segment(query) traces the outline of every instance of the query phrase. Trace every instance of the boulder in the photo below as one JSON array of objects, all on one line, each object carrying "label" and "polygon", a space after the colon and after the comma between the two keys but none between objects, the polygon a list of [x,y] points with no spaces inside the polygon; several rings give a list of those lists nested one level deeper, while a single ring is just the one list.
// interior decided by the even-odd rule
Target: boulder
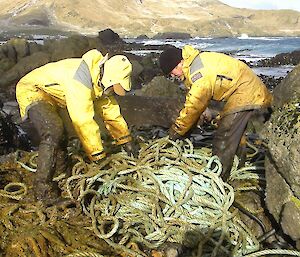
[{"label": "boulder", "polygon": [[141,73],[142,73],[144,69],[143,67],[138,61],[134,60],[130,60],[130,61],[132,64],[132,77],[131,75],[132,81],[132,89],[136,89],[141,87],[141,82],[139,78]]},{"label": "boulder", "polygon": [[295,241],[299,250],[300,248],[300,229],[299,225],[300,213],[300,150],[299,152],[300,139],[300,64],[274,89],[274,99],[273,112],[270,119],[261,133],[262,137],[267,141],[268,149],[269,153],[265,162],[266,176],[266,205],[269,211],[277,222],[281,225],[283,232]]},{"label": "boulder", "polygon": [[159,76],[155,77],[147,84],[140,89],[135,91],[135,94],[139,96],[158,97],[166,97],[178,99],[182,99],[184,96],[184,91],[180,89],[178,85],[162,76]]},{"label": "boulder", "polygon": [[178,115],[180,108],[178,107],[182,104],[179,99],[167,97],[155,96],[145,96],[129,95],[119,97],[118,95],[116,98],[120,106],[122,114],[129,126],[129,127],[134,126],[138,127],[157,126],[161,127],[168,128],[172,125]]},{"label": "boulder", "polygon": [[300,98],[300,64],[299,64],[290,72],[274,90],[274,105],[275,107],[279,107],[295,98]]},{"label": "boulder", "polygon": [[[124,45],[118,35],[110,36],[113,41],[118,41],[122,44],[104,46],[103,42],[103,38],[106,34],[115,33],[110,30],[106,30],[97,37],[89,37],[81,35],[72,35],[67,38],[55,39],[45,39],[43,44],[39,45],[20,38],[12,39],[0,46],[0,91],[1,95],[6,101],[8,96],[10,101],[12,99],[17,81],[27,73],[36,68],[49,62],[53,62],[67,58],[78,58],[91,49],[98,49],[104,56],[107,52],[111,56],[115,54],[124,54]],[[141,74],[144,70],[143,64],[141,64],[142,58],[135,58],[133,54],[131,54],[133,57],[129,59],[133,62],[133,84],[136,88],[141,86],[144,81],[142,78]]]},{"label": "boulder", "polygon": [[19,38],[13,38],[9,40],[8,40],[6,44],[5,44],[0,47],[0,51],[2,52],[2,57],[3,55],[6,57],[11,60],[15,62],[15,63],[22,58],[30,54],[29,46],[29,42],[27,40]]},{"label": "boulder", "polygon": [[14,38],[9,40],[8,39],[7,43],[0,46],[0,70],[4,72],[9,70],[10,69],[19,61],[23,58],[30,55],[35,52],[39,51],[41,47],[39,46],[35,43],[31,43],[24,39],[18,38]]},{"label": "boulder", "polygon": [[32,70],[45,64],[49,62],[50,58],[49,54],[41,52],[37,52],[29,56],[27,56],[23,58],[16,64],[10,69],[3,74],[0,79],[0,85],[1,89],[0,91],[5,93],[6,97],[10,98],[5,100],[12,100],[14,99],[14,95],[15,85],[18,81],[19,79]]},{"label": "boulder", "polygon": [[97,49],[104,55],[108,52],[108,48],[104,45],[99,37],[89,37],[87,38],[89,49]]},{"label": "boulder", "polygon": [[104,44],[113,44],[122,43],[123,41],[117,33],[116,33],[112,30],[108,28],[108,29],[103,30],[98,33],[98,37],[103,43]]},{"label": "boulder", "polygon": [[81,57],[84,53],[90,49],[89,46],[89,42],[87,39],[87,37],[78,35],[74,35],[60,40],[47,40],[44,45],[48,53],[51,54],[51,62],[61,60],[66,58],[70,58]]},{"label": "boulder", "polygon": [[146,35],[140,35],[135,38],[139,40],[149,39],[150,38]]},{"label": "boulder", "polygon": [[281,53],[271,58],[265,59],[262,60],[258,62],[258,65],[261,66],[271,67],[285,65],[298,65],[300,62],[300,50],[298,50],[288,53]]}]

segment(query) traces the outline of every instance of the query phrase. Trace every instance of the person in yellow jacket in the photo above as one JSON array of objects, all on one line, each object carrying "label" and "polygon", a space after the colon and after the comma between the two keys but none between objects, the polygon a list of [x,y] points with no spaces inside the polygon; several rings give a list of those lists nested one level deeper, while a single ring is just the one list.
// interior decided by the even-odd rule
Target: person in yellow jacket
[{"label": "person in yellow jacket", "polygon": [[183,81],[188,90],[184,106],[175,122],[169,130],[170,138],[175,140],[181,136],[185,135],[198,120],[208,106],[211,99],[225,102],[225,106],[220,114],[221,118],[217,130],[214,135],[212,153],[220,158],[223,169],[221,176],[225,181],[229,178],[234,156],[237,152],[240,146],[245,147],[245,141],[243,137],[249,119],[256,110],[269,107],[272,101],[272,96],[264,84],[256,75],[245,63],[227,55],[221,53],[211,52],[202,52],[195,49],[191,46],[187,45],[181,49],[174,47],[169,47],[164,50],[159,58],[160,66],[165,75],[169,76],[176,77]]},{"label": "person in yellow jacket", "polygon": [[38,201],[50,197],[55,198],[58,193],[57,188],[52,182],[55,169],[57,154],[61,149],[64,136],[64,129],[63,122],[57,111],[61,108],[66,108],[75,130],[90,161],[98,161],[106,156],[102,144],[99,127],[94,118],[96,112],[101,115],[107,129],[118,146],[122,144],[127,152],[137,155],[138,148],[133,143],[127,124],[121,114],[120,109],[113,95],[115,93],[122,96],[131,89],[131,81],[132,65],[125,55],[116,55],[108,59],[108,55],[103,56],[98,50],[94,49],[84,54],[81,58],[71,58],[47,64],[32,71],[23,77],[16,86],[16,96],[19,106],[22,120],[29,118],[37,130],[41,139],[37,163],[37,171],[35,179],[35,194]]}]

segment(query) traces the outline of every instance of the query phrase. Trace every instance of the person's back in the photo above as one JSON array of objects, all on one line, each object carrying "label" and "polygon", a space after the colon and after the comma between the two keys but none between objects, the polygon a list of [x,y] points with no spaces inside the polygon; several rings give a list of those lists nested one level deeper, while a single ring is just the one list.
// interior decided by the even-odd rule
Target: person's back
[{"label": "person's back", "polygon": [[[34,92],[37,88],[42,91],[36,95],[38,100],[40,94],[45,93],[44,98],[49,98],[49,101],[53,101],[57,103],[62,106],[66,106],[65,96],[66,94],[66,89],[65,85],[71,82],[74,75],[80,64],[81,60],[80,58],[66,59],[57,62],[49,63],[36,69],[32,71],[26,75],[18,82],[17,89],[17,96],[20,98],[24,96],[28,96],[27,92]],[[20,100],[19,103],[27,105],[30,104],[25,100]],[[23,117],[25,114],[25,108],[21,108],[21,116]],[[28,99],[28,101],[34,101],[37,99],[32,99]],[[32,98],[34,98],[34,93],[31,93]]]},{"label": "person's back", "polygon": [[262,108],[260,107],[269,105],[272,99],[272,96],[263,83],[258,77],[246,64],[239,60],[222,53],[210,52],[201,52],[189,46],[185,46],[182,51],[182,56],[185,61],[183,67],[184,76],[188,82],[186,84],[189,88],[193,83],[197,83],[195,79],[201,78],[201,91],[207,86],[207,91],[211,92],[207,101],[211,99],[218,101],[226,101],[227,103],[223,110],[223,114],[231,113],[242,110]]},{"label": "person's back", "polygon": [[81,58],[69,58],[71,59],[66,59],[55,62],[51,62],[33,70],[20,79],[20,82],[25,83],[30,83],[33,81],[38,85],[42,85],[46,83],[51,83],[49,82],[57,83],[61,82],[73,77],[79,65],[82,60]]}]

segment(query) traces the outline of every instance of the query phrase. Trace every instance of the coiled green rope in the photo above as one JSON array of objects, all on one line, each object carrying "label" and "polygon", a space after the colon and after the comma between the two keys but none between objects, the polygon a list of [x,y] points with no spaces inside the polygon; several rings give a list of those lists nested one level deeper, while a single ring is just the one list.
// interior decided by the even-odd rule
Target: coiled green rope
[{"label": "coiled green rope", "polygon": [[5,197],[16,200],[19,200],[23,198],[27,193],[27,186],[23,183],[16,182],[12,182],[8,184],[4,187],[5,188],[0,190],[0,196]]},{"label": "coiled green rope", "polygon": [[[142,147],[138,160],[129,157],[124,153],[119,153],[107,158],[100,166],[77,164],[81,171],[73,170],[74,175],[67,179],[65,188],[70,197],[81,202],[84,213],[90,217],[95,234],[110,244],[126,251],[126,242],[133,241],[142,244],[151,249],[157,248],[166,242],[174,242],[189,245],[199,241],[187,238],[191,233],[204,238],[208,243],[203,249],[203,256],[208,253],[221,254],[231,252],[233,256],[250,253],[259,249],[259,243],[249,230],[237,216],[229,210],[234,200],[234,192],[232,187],[220,179],[221,164],[217,156],[211,156],[210,151],[194,149],[189,141],[178,143],[171,141],[167,138],[162,138]],[[259,172],[260,168],[249,167],[241,170],[234,170],[232,174],[233,179],[260,178]],[[144,256],[140,252],[134,256]]]}]

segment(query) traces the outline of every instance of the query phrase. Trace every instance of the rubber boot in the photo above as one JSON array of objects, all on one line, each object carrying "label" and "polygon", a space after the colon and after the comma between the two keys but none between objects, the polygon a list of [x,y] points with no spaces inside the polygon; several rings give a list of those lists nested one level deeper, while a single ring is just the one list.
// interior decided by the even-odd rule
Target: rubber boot
[{"label": "rubber boot", "polygon": [[37,131],[39,135],[41,140],[39,146],[37,164],[37,171],[35,175],[34,184],[34,193],[37,200],[46,201],[52,199],[56,199],[60,194],[59,189],[57,183],[52,181],[54,175],[57,157],[57,150],[60,146],[62,142],[64,129],[62,121],[57,112],[55,107],[50,104],[46,102],[41,101],[33,106],[28,110],[29,118],[33,124]]},{"label": "rubber boot", "polygon": [[34,188],[35,196],[37,200],[46,201],[44,200],[50,199],[57,198],[60,194],[57,184],[52,181],[55,169],[56,157],[56,152],[55,147],[50,143],[45,141],[40,143],[39,149],[39,153],[37,161],[37,170],[36,175],[34,181]]}]

